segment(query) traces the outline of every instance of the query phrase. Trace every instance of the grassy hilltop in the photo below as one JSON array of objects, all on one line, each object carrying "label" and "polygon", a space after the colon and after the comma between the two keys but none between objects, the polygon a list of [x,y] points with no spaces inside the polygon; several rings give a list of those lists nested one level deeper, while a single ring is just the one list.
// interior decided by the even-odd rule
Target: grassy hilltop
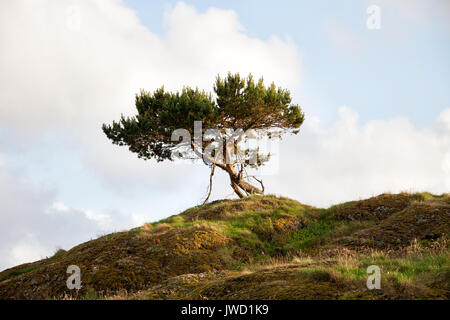
[{"label": "grassy hilltop", "polygon": [[[450,227],[450,195],[402,194],[385,194],[365,200],[349,202],[325,209],[311,207],[290,199],[271,196],[255,196],[238,200],[222,200],[189,209],[178,215],[128,231],[110,234],[77,246],[68,251],[60,250],[52,257],[6,270],[0,273],[0,299],[59,299],[63,298],[92,299],[354,299],[450,299],[450,257],[448,247]],[[78,292],[66,288],[66,270],[69,265],[78,265],[82,272],[82,289]],[[381,290],[368,290],[366,286],[368,265],[378,265],[381,270]]]}]

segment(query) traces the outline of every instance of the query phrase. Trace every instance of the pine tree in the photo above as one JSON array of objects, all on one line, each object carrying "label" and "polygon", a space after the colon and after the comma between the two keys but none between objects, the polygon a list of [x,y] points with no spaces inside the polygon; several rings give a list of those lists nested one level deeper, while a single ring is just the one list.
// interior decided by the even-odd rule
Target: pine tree
[{"label": "pine tree", "polygon": [[[131,117],[123,117],[110,125],[104,124],[102,128],[107,137],[115,144],[128,146],[130,151],[137,153],[139,158],[161,161],[179,158],[198,159],[211,168],[209,199],[215,167],[225,171],[230,177],[231,186],[236,194],[241,198],[251,194],[264,194],[264,186],[261,180],[252,177],[262,185],[258,187],[250,183],[246,167],[258,168],[270,159],[270,154],[264,154],[257,148],[251,148],[247,146],[248,139],[280,138],[287,133],[297,134],[304,120],[304,115],[299,106],[291,103],[291,96],[288,90],[276,87],[273,83],[265,88],[262,77],[257,83],[250,74],[247,78],[241,78],[239,74],[229,74],[224,79],[217,77],[214,87],[215,99],[212,95],[199,90],[186,87],[180,92],[166,92],[163,87],[151,93],[143,90],[134,98],[138,115]],[[197,128],[201,124],[200,132]]]}]

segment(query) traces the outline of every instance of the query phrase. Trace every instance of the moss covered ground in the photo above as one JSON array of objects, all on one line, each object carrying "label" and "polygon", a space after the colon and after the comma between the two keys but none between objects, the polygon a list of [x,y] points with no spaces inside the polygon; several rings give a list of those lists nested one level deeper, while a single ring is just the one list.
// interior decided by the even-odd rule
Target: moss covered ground
[{"label": "moss covered ground", "polygon": [[[450,195],[444,194],[439,196],[426,193],[402,194],[384,194],[364,200],[350,202],[324,209],[308,206],[287,198],[272,196],[256,196],[235,200],[223,200],[192,208],[163,220],[124,232],[109,234],[82,244],[67,251],[59,250],[52,257],[6,270],[0,273],[0,299],[275,299],[449,299],[450,268],[448,245],[450,226]],[[82,272],[82,288],[76,292],[66,288],[66,270],[69,265],[78,265]],[[368,265],[379,265],[382,276],[382,289],[369,291],[366,286]]]}]

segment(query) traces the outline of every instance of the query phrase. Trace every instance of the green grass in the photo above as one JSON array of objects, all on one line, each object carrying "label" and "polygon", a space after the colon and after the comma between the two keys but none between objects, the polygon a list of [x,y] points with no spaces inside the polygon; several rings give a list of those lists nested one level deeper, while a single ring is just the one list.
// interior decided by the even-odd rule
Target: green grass
[{"label": "green grass", "polygon": [[41,266],[37,265],[33,265],[31,266],[23,267],[23,268],[6,271],[0,276],[0,281],[20,275],[28,273],[33,271],[39,268]]},{"label": "green grass", "polygon": [[[186,210],[182,214],[168,218],[150,225],[154,228],[163,223],[175,228],[183,228],[198,225],[207,225],[221,231],[226,235],[253,249],[257,259],[264,259],[266,255],[274,255],[279,253],[279,249],[283,247],[289,239],[288,234],[284,237],[279,236],[275,237],[276,231],[274,225],[274,221],[281,218],[285,218],[300,217],[309,218],[313,215],[312,210],[317,214],[316,210],[310,207],[304,206],[294,202],[294,205],[286,200],[281,199],[281,205],[276,207],[266,208],[259,209],[257,200],[262,197],[254,196],[242,201],[247,209],[239,210],[227,217],[222,219],[203,219],[188,221],[187,217],[200,213],[204,210],[214,210],[218,211],[223,210],[233,212],[233,206],[236,205],[236,201],[215,202]],[[269,199],[278,199],[269,195]]]},{"label": "green grass", "polygon": [[48,259],[50,259],[55,260],[63,256],[67,251],[63,249],[59,249],[54,253],[55,254]]},{"label": "green grass", "polygon": [[[97,262],[107,266],[95,274],[97,287],[119,289],[128,281],[126,290],[135,290],[138,283],[148,285],[159,279],[147,270],[166,270],[164,276],[173,277],[185,272],[194,273],[215,270],[242,270],[244,275],[255,273],[255,284],[264,283],[266,274],[271,274],[271,281],[297,281],[311,287],[312,292],[320,295],[326,288],[336,290],[336,284],[349,286],[349,299],[356,288],[365,290],[366,270],[369,265],[380,266],[383,281],[396,289],[385,293],[391,297],[421,297],[422,287],[427,287],[440,297],[445,296],[446,280],[450,275],[449,252],[438,251],[435,240],[422,240],[418,237],[413,248],[408,253],[366,245],[365,238],[364,232],[380,223],[368,213],[369,220],[345,219],[346,215],[360,209],[357,202],[321,209],[303,205],[293,200],[271,196],[255,196],[244,199],[217,201],[189,209],[180,214],[124,232],[106,235],[73,248],[67,252],[63,249],[57,250],[53,256],[38,263],[23,265],[1,273],[0,280],[18,277],[4,286],[13,286],[20,276],[40,268],[33,277],[48,268],[53,269],[58,263],[82,258],[86,266],[97,265],[94,261],[99,255],[103,258]],[[406,198],[403,194],[400,200],[413,207],[430,205],[430,210],[436,207],[445,207],[449,195],[434,195],[426,193],[419,193]],[[399,202],[395,195],[365,200],[361,207],[369,212],[384,204],[385,198],[390,206]],[[93,299],[104,298],[86,281],[86,288],[91,289],[76,299]],[[219,243],[213,250],[204,250],[209,243]],[[133,266],[132,272],[121,273],[128,265]],[[400,296],[405,288],[410,291],[407,296]],[[178,264],[176,259],[185,259],[186,263]],[[136,261],[139,257],[142,261],[142,269]],[[293,298],[298,287],[292,286]],[[348,209],[335,214],[343,206]],[[183,269],[188,265],[197,269]],[[119,268],[114,259],[121,262]],[[149,283],[148,276],[154,277]],[[113,277],[110,270],[116,271]],[[137,274],[129,277],[129,273]]]},{"label": "green grass", "polygon": [[[235,201],[224,202],[216,202],[191,208],[178,215],[150,224],[154,228],[163,223],[175,228],[184,228],[199,225],[208,225],[222,232],[242,244],[253,248],[256,260],[295,251],[307,251],[315,247],[322,240],[334,233],[346,234],[374,223],[370,221],[364,222],[358,221],[346,222],[333,219],[334,206],[328,209],[318,209],[295,203],[282,204],[269,210],[253,210],[256,206],[249,206],[250,210],[241,210],[223,219],[212,219],[186,220],[190,215],[194,215],[205,210],[232,210]],[[274,223],[277,219],[294,217],[303,218],[307,225],[291,233],[276,234]],[[251,202],[261,197],[255,196],[242,201]]]},{"label": "green grass", "polygon": [[416,193],[412,195],[413,200],[421,201],[432,200],[445,200],[449,198],[449,194],[447,193],[443,193],[439,195],[432,194],[428,192],[423,192],[419,193]]},{"label": "green grass", "polygon": [[348,261],[339,263],[335,268],[343,275],[359,280],[366,278],[367,276],[366,270],[369,265],[376,265],[380,267],[382,275],[387,275],[392,278],[396,278],[398,281],[407,282],[416,282],[427,276],[436,276],[440,274],[450,272],[450,255],[447,251],[442,253],[424,253],[400,257],[391,257],[386,254],[381,254],[373,256],[360,256],[354,261]]},{"label": "green grass", "polygon": [[320,220],[310,223],[310,224],[294,233],[288,241],[287,245],[289,249],[293,249],[305,251],[311,249],[311,245],[318,240],[327,237],[336,227],[336,221],[330,220]]}]

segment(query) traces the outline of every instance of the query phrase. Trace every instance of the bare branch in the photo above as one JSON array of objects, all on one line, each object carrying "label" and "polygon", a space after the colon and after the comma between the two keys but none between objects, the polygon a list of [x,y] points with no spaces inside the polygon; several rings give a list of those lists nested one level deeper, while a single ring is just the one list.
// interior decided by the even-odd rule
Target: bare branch
[{"label": "bare branch", "polygon": [[207,203],[210,197],[212,191],[213,177],[215,171],[215,167],[216,165],[214,162],[211,168],[210,178],[209,187],[209,191],[207,196],[203,203],[203,205]]},{"label": "bare branch", "polygon": [[253,178],[259,183],[260,183],[262,189],[260,190],[264,193],[265,188],[263,183],[262,179],[258,179],[254,176],[250,176]]}]

